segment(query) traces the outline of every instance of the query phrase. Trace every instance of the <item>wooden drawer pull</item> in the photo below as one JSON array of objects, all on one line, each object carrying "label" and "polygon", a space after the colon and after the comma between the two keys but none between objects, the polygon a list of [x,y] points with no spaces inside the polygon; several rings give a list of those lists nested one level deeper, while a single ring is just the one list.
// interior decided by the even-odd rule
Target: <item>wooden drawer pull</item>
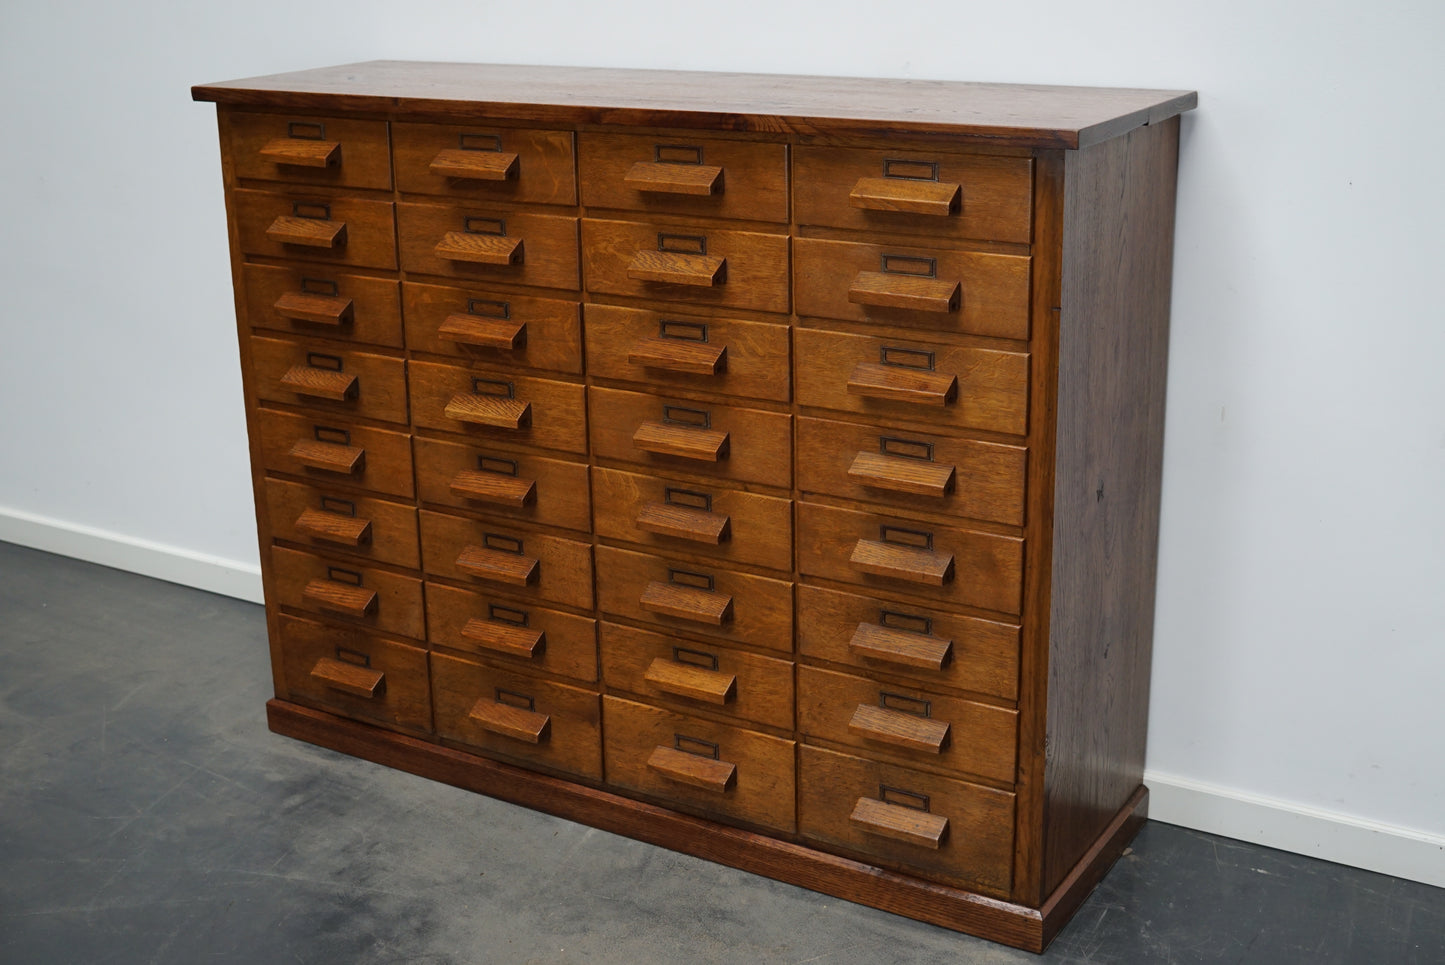
[{"label": "wooden drawer pull", "polygon": [[548,715],[483,698],[476,703],[469,712],[469,718],[477,722],[481,728],[491,733],[532,744],[540,744],[549,737],[550,719]]},{"label": "wooden drawer pull", "polygon": [[518,154],[493,151],[458,149],[448,149],[438,153],[429,164],[429,172],[439,176],[471,180],[502,181],[516,178],[519,172]]},{"label": "wooden drawer pull", "polygon": [[493,319],[464,314],[454,314],[448,316],[438,328],[439,338],[456,343],[503,350],[515,350],[525,343],[526,323],[505,319]]},{"label": "wooden drawer pull", "polygon": [[864,362],[856,365],[847,382],[847,388],[850,393],[870,398],[943,407],[952,402],[957,395],[957,379],[954,375],[903,366]]},{"label": "wooden drawer pull", "polygon": [[652,502],[645,505],[636,517],[635,524],[638,529],[657,534],[718,546],[730,536],[730,517],[700,509],[659,502]]},{"label": "wooden drawer pull", "polygon": [[865,739],[935,754],[941,754],[951,728],[948,723],[867,704],[859,704],[848,725],[848,731]]},{"label": "wooden drawer pull", "polygon": [[266,238],[278,243],[325,249],[335,249],[345,245],[346,229],[345,222],[290,216],[278,216],[266,230]]},{"label": "wooden drawer pull", "polygon": [[303,439],[297,441],[289,451],[289,457],[310,468],[350,475],[361,471],[364,467],[364,448],[315,440]]},{"label": "wooden drawer pull", "polygon": [[732,617],[732,596],[712,590],[651,580],[646,587],[640,599],[640,606],[648,611],[706,625],[721,626]]},{"label": "wooden drawer pull", "polygon": [[304,599],[323,610],[359,618],[371,615],[377,608],[377,594],[374,590],[334,580],[315,579],[308,582],[301,593]]},{"label": "wooden drawer pull", "polygon": [[913,808],[891,804],[871,798],[860,798],[855,805],[849,819],[851,824],[868,833],[936,850],[940,848],[947,832],[948,818]]},{"label": "wooden drawer pull", "polygon": [[277,299],[273,307],[281,317],[296,321],[339,326],[351,321],[353,314],[353,299],[335,295],[325,295],[306,292],[287,292]]},{"label": "wooden drawer pull", "polygon": [[299,395],[335,401],[346,401],[355,397],[358,390],[358,377],[344,372],[307,365],[295,365],[280,377],[280,383]]},{"label": "wooden drawer pull", "polygon": [[961,198],[961,184],[911,179],[866,177],[859,179],[850,193],[849,200],[852,207],[868,210],[891,212],[900,212],[936,216],[947,216],[959,210]]},{"label": "wooden drawer pull", "polygon": [[510,266],[523,263],[524,250],[522,239],[493,234],[481,234],[453,231],[446,233],[433,250],[438,257],[448,260],[487,265]]},{"label": "wooden drawer pull", "polygon": [[907,457],[890,456],[880,452],[858,452],[848,470],[848,476],[867,486],[892,492],[938,497],[947,496],[954,489],[955,467]]},{"label": "wooden drawer pull", "polygon": [[634,432],[633,443],[637,448],[657,454],[674,456],[703,462],[717,462],[727,457],[729,449],[729,433],[721,430],[656,422],[645,422]]},{"label": "wooden drawer pull", "polygon": [[644,679],[656,689],[665,693],[722,705],[733,699],[736,691],[736,676],[659,657],[653,660],[644,675]]},{"label": "wooden drawer pull", "polygon": [[278,164],[303,167],[324,168],[340,163],[341,154],[341,142],[302,138],[287,137],[271,139],[259,150],[260,154]]},{"label": "wooden drawer pull", "polygon": [[711,287],[725,283],[726,259],[720,256],[684,253],[670,251],[642,250],[635,255],[627,270],[627,276],[633,280],[665,283],[696,287]]},{"label": "wooden drawer pull", "polygon": [[723,168],[718,166],[684,163],[651,162],[639,161],[632,166],[624,177],[624,183],[629,187],[642,192],[706,196],[723,193]]},{"label": "wooden drawer pull", "polygon": [[460,632],[461,636],[487,650],[511,656],[533,659],[541,655],[545,647],[545,632],[531,628],[505,624],[494,621],[470,618]]},{"label": "wooden drawer pull", "polygon": [[518,430],[530,422],[530,403],[503,396],[468,394],[455,395],[445,406],[444,413],[447,418],[464,423]]},{"label": "wooden drawer pull", "polygon": [[294,526],[297,531],[314,539],[354,547],[362,546],[371,539],[371,521],[351,516],[308,507],[296,520]]},{"label": "wooden drawer pull", "polygon": [[940,639],[929,634],[909,632],[868,623],[859,623],[849,643],[849,650],[859,657],[912,668],[941,671],[951,656],[952,641]]},{"label": "wooden drawer pull", "polygon": [[954,556],[921,547],[908,546],[877,540],[858,539],[850,556],[851,564],[865,573],[933,586],[942,586],[952,580],[954,567]]},{"label": "wooden drawer pull", "polygon": [[373,669],[349,663],[330,657],[323,657],[315,664],[309,675],[332,689],[369,699],[373,699],[384,693],[384,673]]},{"label": "wooden drawer pull", "polygon": [[731,763],[704,757],[664,746],[656,746],[646,763],[648,768],[671,780],[717,793],[725,793],[736,784],[736,766]]},{"label": "wooden drawer pull", "polygon": [[716,346],[679,338],[650,337],[638,340],[629,352],[628,360],[631,364],[680,373],[710,376],[717,375],[724,371],[726,362],[726,346]]},{"label": "wooden drawer pull", "polygon": [[961,296],[961,287],[958,282],[898,273],[863,271],[857,277],[848,292],[848,299],[851,303],[883,308],[905,309],[937,313],[950,313],[958,310]]},{"label": "wooden drawer pull", "polygon": [[539,574],[539,560],[521,554],[474,545],[467,545],[454,562],[457,568],[476,577],[517,586],[526,586],[535,582]]},{"label": "wooden drawer pull", "polygon": [[534,480],[520,478],[502,473],[477,470],[462,470],[449,482],[449,489],[454,495],[475,501],[514,508],[523,508],[535,502],[536,484]]}]

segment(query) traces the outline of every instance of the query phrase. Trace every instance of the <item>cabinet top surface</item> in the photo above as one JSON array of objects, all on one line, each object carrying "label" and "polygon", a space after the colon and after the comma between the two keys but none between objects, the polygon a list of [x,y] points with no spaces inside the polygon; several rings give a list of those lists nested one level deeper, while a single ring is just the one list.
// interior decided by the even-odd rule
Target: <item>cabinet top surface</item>
[{"label": "cabinet top surface", "polygon": [[373,61],[196,86],[193,99],[240,107],[294,111],[401,113],[455,119],[491,118],[542,123],[697,128],[784,134],[829,135],[945,134],[1011,146],[1068,149],[1083,147],[1192,109],[1198,101],[1195,92],[952,82],[596,68]]}]

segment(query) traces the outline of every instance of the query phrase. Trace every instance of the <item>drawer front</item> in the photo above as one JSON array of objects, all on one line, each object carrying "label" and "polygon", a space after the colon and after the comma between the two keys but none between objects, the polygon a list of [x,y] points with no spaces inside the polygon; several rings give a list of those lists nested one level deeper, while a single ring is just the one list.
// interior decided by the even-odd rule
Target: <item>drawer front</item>
[{"label": "drawer front", "polygon": [[577,218],[520,212],[508,209],[442,206],[401,202],[398,206],[398,236],[400,240],[402,268],[408,272],[532,286],[574,290],[578,289]]},{"label": "drawer front", "polygon": [[397,281],[345,274],[319,266],[296,268],[249,264],[244,266],[247,320],[252,326],[399,348],[403,346],[402,325]]},{"label": "drawer front", "polygon": [[591,208],[607,208],[759,221],[787,222],[787,147],[782,144],[668,135],[651,136],[583,133],[579,138],[583,204]]},{"label": "drawer front", "polygon": [[572,132],[491,127],[480,125],[444,125],[401,123],[392,125],[398,190],[479,200],[573,205],[577,200]]},{"label": "drawer front", "polygon": [[592,529],[587,465],[483,446],[463,445],[418,437],[414,439],[418,491],[421,501],[583,531]]},{"label": "drawer front", "polygon": [[790,741],[608,696],[604,697],[605,753],[609,783],[712,817],[722,817],[790,832],[795,829],[795,744]]},{"label": "drawer front", "polygon": [[792,731],[794,714],[793,666],[790,662],[741,651],[717,644],[703,644],[603,621],[601,625],[600,643],[603,674],[607,687],[635,693],[654,702],[676,706],[685,711],[698,709]]},{"label": "drawer front", "polygon": [[1027,244],[1031,239],[1032,160],[1028,158],[927,152],[798,146],[794,155],[796,220],[801,224],[830,226],[865,231],[931,236],[952,241],[986,240]]},{"label": "drawer front", "polygon": [[437,653],[430,654],[437,734],[444,739],[459,742],[493,755],[522,760],[534,765],[600,780],[602,773],[599,696],[595,693]]},{"label": "drawer front", "polygon": [[310,545],[318,552],[344,554],[415,569],[420,567],[420,559],[416,511],[412,506],[346,493],[339,493],[275,479],[266,479],[265,484],[267,514],[274,538]]},{"label": "drawer front", "polygon": [[805,417],[797,420],[798,486],[800,490],[928,513],[937,513],[1020,526],[1024,523],[1026,451],[1023,447],[929,434],[910,428],[866,426]]},{"label": "drawer front", "polygon": [[1022,538],[974,532],[922,521],[852,511],[803,502],[798,504],[798,567],[803,574],[860,585],[880,594],[911,594],[938,603],[971,606],[1015,615],[1020,613],[1024,552]]},{"label": "drawer front", "polygon": [[798,667],[798,729],[812,737],[865,749],[868,753],[910,761],[917,767],[962,772],[1009,784],[1015,780],[1017,712],[999,707],[806,666]]},{"label": "drawer front", "polygon": [[294,414],[264,409],[256,413],[261,439],[262,463],[267,470],[306,477],[321,486],[340,485],[361,487],[386,494],[410,498],[414,495],[410,436],[404,433],[356,425],[327,417]]},{"label": "drawer front", "polygon": [[582,370],[582,344],[579,305],[574,301],[408,283],[403,286],[407,343],[410,350],[457,356],[463,359],[580,374]]},{"label": "drawer front", "polygon": [[597,546],[598,608],[609,614],[656,625],[676,633],[726,639],[790,654],[793,645],[792,620],[793,583],[608,547]]},{"label": "drawer front", "polygon": [[517,528],[490,520],[466,519],[423,510],[420,517],[423,564],[427,573],[501,590],[522,599],[542,600],[583,609],[593,607],[592,545]]},{"label": "drawer front", "polygon": [[235,225],[241,249],[248,254],[385,269],[396,269],[396,239],[392,202],[309,195],[274,194],[244,189],[233,191]]},{"label": "drawer front", "polygon": [[585,308],[588,369],[593,376],[637,382],[650,386],[667,386],[784,402],[790,400],[790,343],[788,327],[772,323],[696,317],[611,306],[589,305]]},{"label": "drawer front", "polygon": [[429,639],[435,645],[466,652],[506,665],[521,667],[591,683],[597,680],[598,670],[596,621],[486,592],[469,591],[429,582],[425,588]]},{"label": "drawer front", "polygon": [[364,418],[397,423],[407,422],[405,363],[401,358],[253,336],[250,341],[256,394],[262,399],[342,413],[346,417]]},{"label": "drawer front", "polygon": [[797,314],[903,327],[1018,339],[1029,337],[1030,258],[1026,256],[798,238],[795,244]]},{"label": "drawer front", "polygon": [[591,443],[594,456],[643,464],[653,468],[708,475],[740,482],[754,482],[781,488],[791,487],[792,419],[787,414],[681,399],[668,399],[630,391],[593,387],[589,389]]},{"label": "drawer front", "polygon": [[272,547],[272,569],[277,599],[282,606],[309,611],[333,619],[381,632],[420,639],[425,639],[423,592],[420,580],[337,558],[323,557],[278,547]]},{"label": "drawer front", "polygon": [[506,370],[490,371],[467,369],[448,365],[414,361],[410,363],[409,380],[413,420],[416,426],[467,434],[486,439],[582,453],[587,450],[585,392],[583,385],[515,375]]},{"label": "drawer front", "polygon": [[789,281],[789,238],[785,235],[721,229],[697,225],[676,225],[584,219],[582,233],[589,291],[640,298],[782,313],[790,310]]},{"label": "drawer front", "polygon": [[1029,354],[987,350],[945,344],[803,329],[794,332],[796,357],[795,380],[798,404],[849,412],[886,424],[898,419],[992,431],[1020,436],[1027,432]]},{"label": "drawer front", "polygon": [[815,659],[851,666],[863,677],[883,674],[909,678],[924,688],[944,686],[1014,701],[1019,694],[1020,627],[1016,625],[810,586],[797,587],[798,648],[801,653]]},{"label": "drawer front", "polygon": [[227,113],[228,149],[237,178],[344,187],[388,190],[392,184],[387,122],[297,115],[232,112]]},{"label": "drawer front", "polygon": [[754,564],[780,570],[792,569],[792,503],[787,499],[675,481],[603,468],[592,468],[596,534],[601,536],[638,543],[660,552],[689,552],[728,561]]},{"label": "drawer front", "polygon": [[804,745],[800,750],[799,831],[803,836],[847,851],[872,863],[1000,897],[1008,897],[1012,881],[1015,797],[1012,793]]},{"label": "drawer front", "polygon": [[431,732],[432,714],[426,650],[383,639],[361,629],[326,625],[282,614],[278,622],[283,677],[290,700],[319,707],[346,716],[413,732]]}]

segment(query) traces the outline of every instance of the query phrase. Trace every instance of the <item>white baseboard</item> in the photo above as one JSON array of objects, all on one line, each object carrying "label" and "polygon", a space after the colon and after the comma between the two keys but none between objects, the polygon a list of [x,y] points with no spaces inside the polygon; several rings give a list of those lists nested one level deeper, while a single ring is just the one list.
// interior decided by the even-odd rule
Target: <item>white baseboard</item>
[{"label": "white baseboard", "polygon": [[1375,821],[1155,771],[1147,771],[1143,781],[1150,788],[1149,818],[1159,821],[1445,888],[1445,835]]},{"label": "white baseboard", "polygon": [[258,564],[226,559],[148,540],[0,506],[0,540],[257,603],[263,602],[261,574]]}]

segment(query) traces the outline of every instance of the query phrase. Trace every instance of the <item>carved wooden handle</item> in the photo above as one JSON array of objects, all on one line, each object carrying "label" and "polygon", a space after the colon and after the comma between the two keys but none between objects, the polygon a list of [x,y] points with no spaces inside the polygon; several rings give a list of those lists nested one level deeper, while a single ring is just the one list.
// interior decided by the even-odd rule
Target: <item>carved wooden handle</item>
[{"label": "carved wooden handle", "polygon": [[940,848],[947,832],[948,818],[914,808],[891,804],[871,798],[859,798],[849,818],[851,824],[868,833],[936,850]]},{"label": "carved wooden handle", "polygon": [[545,649],[545,632],[531,628],[475,618],[470,618],[460,632],[461,636],[483,648],[498,653],[530,659],[538,658]]},{"label": "carved wooden handle", "polygon": [[953,491],[956,467],[913,458],[890,456],[880,452],[863,451],[857,453],[847,473],[850,477],[869,487],[895,492],[929,496],[942,498]]},{"label": "carved wooden handle", "polygon": [[686,374],[713,376],[724,371],[726,360],[726,346],[716,345],[676,338],[652,337],[638,340],[629,352],[628,359],[630,363],[641,366]]},{"label": "carved wooden handle", "polygon": [[707,196],[721,193],[723,186],[723,169],[718,166],[684,163],[672,163],[639,161],[632,166],[624,177],[624,183],[629,187],[642,192]]},{"label": "carved wooden handle", "polygon": [[891,212],[900,212],[945,217],[959,210],[961,198],[961,184],[913,179],[864,177],[859,179],[850,193],[850,206],[861,209]]},{"label": "carved wooden handle", "polygon": [[359,472],[364,466],[364,448],[337,443],[329,443],[318,440],[302,439],[293,444],[288,455],[301,464],[310,468],[350,475]]},{"label": "carved wooden handle", "polygon": [[452,231],[446,233],[433,249],[438,257],[448,260],[487,265],[506,266],[521,264],[524,259],[523,239],[493,234],[481,234]]},{"label": "carved wooden handle", "polygon": [[527,586],[534,582],[539,576],[539,560],[521,554],[474,545],[467,545],[455,561],[455,566],[464,572],[480,578],[518,586]]},{"label": "carved wooden handle", "polygon": [[444,407],[445,417],[464,423],[518,430],[530,422],[530,403],[508,397],[469,393],[455,395]]},{"label": "carved wooden handle", "polygon": [[476,470],[462,470],[449,482],[449,489],[454,495],[471,500],[514,508],[523,508],[535,502],[536,484],[534,480],[515,477],[501,473]]},{"label": "carved wooden handle", "polygon": [[515,350],[525,343],[526,323],[508,319],[486,318],[465,314],[452,314],[447,317],[438,328],[438,337],[456,343],[503,350]]},{"label": "carved wooden handle", "polygon": [[372,700],[384,692],[384,673],[379,671],[349,663],[330,657],[323,657],[314,665],[309,675],[332,689]]},{"label": "carved wooden handle", "polygon": [[359,383],[356,375],[309,365],[294,365],[280,377],[280,383],[299,395],[335,401],[347,401],[357,394]]},{"label": "carved wooden handle", "polygon": [[958,282],[901,273],[862,271],[857,277],[848,292],[848,299],[851,303],[883,308],[905,309],[937,313],[957,312],[961,296],[961,287]]},{"label": "carved wooden handle", "polygon": [[934,586],[943,586],[953,578],[954,560],[952,554],[942,554],[930,549],[874,540],[858,539],[850,556],[850,564],[866,573]]},{"label": "carved wooden handle", "polygon": [[375,590],[333,580],[314,579],[308,582],[302,592],[303,598],[321,609],[354,617],[367,617],[375,611],[377,603],[377,594]]},{"label": "carved wooden handle", "polygon": [[371,533],[371,520],[309,507],[295,521],[294,526],[297,531],[314,539],[348,546],[359,547],[370,541]]},{"label": "carved wooden handle", "polygon": [[428,166],[430,172],[439,176],[470,180],[503,181],[513,179],[519,174],[518,154],[505,152],[459,149],[448,149],[440,152],[432,159]]},{"label": "carved wooden handle", "polygon": [[713,590],[651,580],[646,587],[640,599],[640,606],[648,611],[690,621],[719,627],[730,619],[732,614],[732,596]]},{"label": "carved wooden handle", "polygon": [[725,257],[669,251],[643,250],[635,255],[627,270],[627,276],[634,280],[666,283],[697,287],[711,287],[725,283],[726,276],[725,269],[726,261]]},{"label": "carved wooden handle", "polygon": [[663,746],[657,746],[646,761],[648,768],[671,780],[717,793],[725,793],[736,784],[736,766],[731,763],[708,758]]},{"label": "carved wooden handle", "polygon": [[279,316],[292,320],[317,324],[342,325],[353,319],[353,301],[349,298],[337,295],[326,295],[302,291],[285,293],[277,299],[273,307]]},{"label": "carved wooden handle", "polygon": [[644,675],[645,681],[661,692],[722,705],[735,697],[737,676],[660,657],[653,660]]},{"label": "carved wooden handle", "polygon": [[860,657],[901,666],[939,671],[947,664],[951,654],[952,642],[927,634],[910,632],[868,623],[859,623],[848,645],[851,652]]},{"label": "carved wooden handle", "polygon": [[935,754],[941,754],[949,732],[948,723],[867,704],[859,704],[848,725],[849,731],[865,739]]},{"label": "carved wooden handle", "polygon": [[306,218],[287,215],[277,217],[266,230],[266,235],[269,240],[279,243],[326,249],[335,249],[345,245],[346,229],[345,222],[314,218]]},{"label": "carved wooden handle", "polygon": [[727,456],[729,449],[729,433],[721,430],[657,422],[645,422],[634,432],[633,443],[637,448],[650,452],[706,462],[718,462]]},{"label": "carved wooden handle", "polygon": [[847,382],[847,388],[850,393],[877,399],[943,407],[955,400],[957,392],[957,379],[955,375],[904,366],[865,362],[857,364]]},{"label": "carved wooden handle", "polygon": [[730,517],[697,508],[657,502],[650,502],[643,507],[635,519],[636,528],[649,532],[712,545],[719,545],[730,536]]},{"label": "carved wooden handle", "polygon": [[339,163],[341,156],[341,142],[301,138],[286,137],[271,139],[258,151],[261,155],[279,164],[304,167],[325,168]]},{"label": "carved wooden handle", "polygon": [[470,709],[469,717],[485,730],[495,734],[532,744],[539,744],[549,737],[550,716],[533,711],[483,698]]}]

